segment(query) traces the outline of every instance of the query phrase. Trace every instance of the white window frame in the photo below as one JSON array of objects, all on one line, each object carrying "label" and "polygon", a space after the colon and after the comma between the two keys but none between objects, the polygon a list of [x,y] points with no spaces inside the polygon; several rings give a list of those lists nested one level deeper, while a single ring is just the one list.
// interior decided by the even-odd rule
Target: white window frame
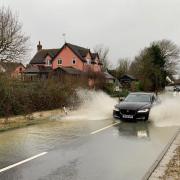
[{"label": "white window frame", "polygon": [[47,66],[51,66],[51,60],[49,58],[47,61]]},{"label": "white window frame", "polygon": [[[62,59],[58,59],[58,60],[57,64],[60,65],[62,65]],[[61,61],[61,63],[58,62]]]}]

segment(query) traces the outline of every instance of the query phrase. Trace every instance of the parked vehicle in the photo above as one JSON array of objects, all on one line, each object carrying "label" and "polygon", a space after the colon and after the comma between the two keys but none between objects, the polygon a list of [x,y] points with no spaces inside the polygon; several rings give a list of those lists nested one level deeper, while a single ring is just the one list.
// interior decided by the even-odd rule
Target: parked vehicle
[{"label": "parked vehicle", "polygon": [[154,94],[156,93],[135,92],[137,93],[131,93],[122,101],[119,104],[115,105],[113,112],[113,117],[116,118],[123,120],[144,120],[144,121],[148,120],[150,111],[153,105],[157,104],[158,102],[157,96]]},{"label": "parked vehicle", "polygon": [[175,86],[174,89],[174,91],[179,92],[180,92],[180,84],[179,86]]}]

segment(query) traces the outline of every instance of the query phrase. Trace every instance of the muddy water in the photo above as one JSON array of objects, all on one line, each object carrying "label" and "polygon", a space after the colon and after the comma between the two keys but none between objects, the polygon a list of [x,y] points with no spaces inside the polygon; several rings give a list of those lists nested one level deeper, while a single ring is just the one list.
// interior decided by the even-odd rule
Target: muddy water
[{"label": "muddy water", "polygon": [[[7,179],[29,179],[33,180],[40,179],[67,179],[67,174],[69,175],[68,179],[88,180],[99,179],[107,180],[112,179],[116,180],[123,179],[141,179],[148,169],[152,164],[172,137],[178,128],[178,126],[173,124],[171,117],[169,117],[168,121],[172,121],[171,126],[157,126],[157,119],[155,118],[148,122],[128,123],[120,123],[120,124],[105,130],[95,135],[91,135],[92,132],[108,125],[114,122],[112,118],[112,109],[116,101],[108,96],[101,92],[96,93],[94,92],[81,92],[81,96],[86,99],[79,110],[73,112],[64,117],[58,116],[52,117],[50,121],[45,124],[41,124],[5,132],[0,134],[0,169],[42,152],[47,151],[48,153],[45,158],[40,160],[38,159],[32,162],[26,167],[23,166],[19,167],[0,175],[0,179],[6,180]],[[37,162],[39,162],[39,167],[35,166]],[[34,173],[31,173],[32,169]],[[164,114],[160,111],[162,115]]]},{"label": "muddy water", "polygon": [[[61,166],[66,167],[70,162],[74,161],[74,157],[79,162],[76,166],[76,177],[72,176],[70,179],[76,179],[80,180],[87,179],[106,179],[107,177],[111,179],[120,179],[124,177],[128,179],[140,179],[147,170],[152,164],[171,138],[177,129],[177,127],[155,127],[152,122],[146,123],[121,123],[96,135],[90,135],[91,132],[98,129],[106,126],[113,122],[113,118],[106,120],[100,120],[96,121],[84,120],[63,121],[61,120],[51,121],[47,123],[6,132],[0,134],[0,168],[5,167],[42,152],[48,151],[48,153],[45,157],[46,159],[41,166],[43,166],[46,170],[43,174],[48,180],[49,174],[53,169],[57,169],[57,173],[64,174],[63,179],[67,179],[65,175],[73,168],[74,170],[74,164],[68,169],[60,169]],[[36,171],[36,162],[39,160],[34,160],[31,168],[35,168],[33,177],[31,173],[29,179],[38,179],[42,174],[39,174],[39,170]],[[17,174],[19,179],[19,173],[21,173],[21,179],[28,179],[27,176],[28,169],[22,170],[23,166],[20,166]],[[15,174],[7,172],[2,177],[6,180],[6,175],[12,179],[16,177]],[[106,169],[107,173],[100,173]],[[66,155],[63,159],[63,154],[68,154]],[[13,172],[16,171],[16,167]]]},{"label": "muddy water", "polygon": [[0,167],[4,167],[4,165],[10,164],[31,156],[40,152],[47,151],[58,148],[62,144],[70,143],[73,141],[90,133],[93,129],[102,127],[109,123],[109,121],[97,121],[96,123],[92,123],[92,121],[73,121],[53,120],[45,124],[41,124],[27,127],[23,128],[0,133]]}]

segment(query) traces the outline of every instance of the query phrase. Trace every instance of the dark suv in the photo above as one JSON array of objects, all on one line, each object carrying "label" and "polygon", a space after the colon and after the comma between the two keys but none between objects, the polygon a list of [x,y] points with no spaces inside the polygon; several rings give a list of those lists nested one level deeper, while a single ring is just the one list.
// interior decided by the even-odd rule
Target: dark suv
[{"label": "dark suv", "polygon": [[115,106],[113,112],[113,116],[114,118],[118,118],[122,120],[148,120],[150,111],[152,106],[156,104],[157,104],[158,100],[155,94],[153,93],[138,92],[134,93],[130,93],[123,101],[116,105]]}]

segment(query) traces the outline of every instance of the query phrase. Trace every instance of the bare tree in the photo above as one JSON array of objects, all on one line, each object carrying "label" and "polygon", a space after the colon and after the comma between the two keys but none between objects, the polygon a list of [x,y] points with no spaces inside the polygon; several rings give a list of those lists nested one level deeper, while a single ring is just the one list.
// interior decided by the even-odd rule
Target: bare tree
[{"label": "bare tree", "polygon": [[118,61],[118,67],[116,69],[117,77],[119,78],[123,75],[128,73],[129,72],[130,64],[131,66],[131,61],[127,58],[120,58]]},{"label": "bare tree", "polygon": [[27,44],[29,37],[25,36],[22,32],[22,25],[23,24],[19,23],[18,18],[15,14],[14,16],[12,12],[10,9],[10,8],[1,7],[0,10],[0,60],[3,61],[20,61],[24,57],[28,50],[28,46]]},{"label": "bare tree", "polygon": [[111,65],[109,61],[108,55],[109,53],[109,48],[104,46],[105,45],[99,44],[101,45],[96,45],[94,48],[94,52],[97,53],[98,53],[100,60],[101,61],[103,65],[103,69],[105,70],[109,68]]},{"label": "bare tree", "polygon": [[151,46],[156,45],[158,45],[161,51],[161,54],[165,61],[164,67],[166,71],[167,71],[171,74],[175,73],[176,71],[177,66],[180,61],[180,48],[173,42],[169,40],[164,39],[160,41],[156,41],[151,44]]}]

